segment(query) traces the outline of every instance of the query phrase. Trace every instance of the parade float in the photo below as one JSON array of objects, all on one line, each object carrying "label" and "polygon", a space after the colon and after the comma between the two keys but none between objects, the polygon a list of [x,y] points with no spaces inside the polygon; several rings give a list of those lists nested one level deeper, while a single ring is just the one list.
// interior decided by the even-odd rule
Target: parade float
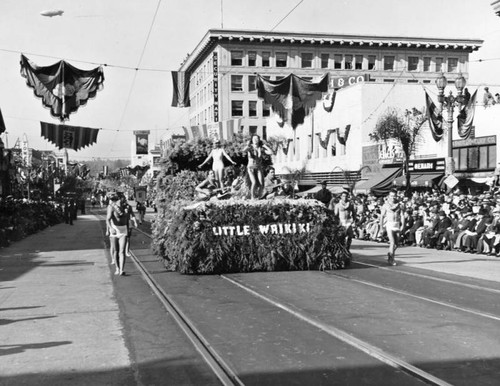
[{"label": "parade float", "polygon": [[331,212],[317,200],[293,199],[255,200],[230,199],[226,200],[201,202],[183,206],[186,202],[179,202],[177,207],[171,202],[160,205],[154,231],[154,251],[164,259],[166,269],[188,274],[217,274],[239,272],[270,271],[319,270],[344,268],[350,264],[350,255],[344,246],[345,230],[337,224]]},{"label": "parade float", "polygon": [[[345,247],[345,229],[338,225],[331,211],[318,201],[312,200],[277,197],[270,199],[248,199],[249,195],[232,196],[228,199],[195,200],[195,187],[199,182],[199,176],[193,171],[174,172],[180,167],[200,163],[186,158],[187,147],[178,153],[184,157],[171,170],[160,175],[157,186],[157,199],[158,213],[153,226],[153,250],[164,262],[167,269],[187,274],[213,274],[264,271],[325,270],[344,268],[350,264],[350,253]],[[308,81],[292,74],[280,80],[272,82],[258,75],[256,83],[259,97],[270,104],[282,123],[294,130],[314,108],[317,102],[327,90],[328,76],[324,76],[317,82]],[[231,156],[241,166],[247,162],[245,150],[243,155],[230,152]],[[236,147],[234,133],[226,145]],[[206,154],[197,158],[203,160]],[[247,173],[245,165],[243,173]]]}]

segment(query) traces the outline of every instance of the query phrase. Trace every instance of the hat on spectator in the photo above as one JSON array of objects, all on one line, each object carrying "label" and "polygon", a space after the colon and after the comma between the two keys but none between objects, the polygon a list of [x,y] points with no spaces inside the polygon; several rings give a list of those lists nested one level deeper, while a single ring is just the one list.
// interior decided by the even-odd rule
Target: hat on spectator
[{"label": "hat on spectator", "polygon": [[445,211],[441,210],[438,212],[439,217],[440,216],[446,216],[446,215]]}]

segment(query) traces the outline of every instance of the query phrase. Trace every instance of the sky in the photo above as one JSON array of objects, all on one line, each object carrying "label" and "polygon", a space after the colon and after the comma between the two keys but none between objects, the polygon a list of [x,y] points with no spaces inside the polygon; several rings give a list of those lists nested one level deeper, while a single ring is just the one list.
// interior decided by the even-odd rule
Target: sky
[{"label": "sky", "polygon": [[[104,87],[97,95],[70,117],[66,124],[100,129],[96,144],[76,152],[69,151],[69,159],[83,161],[95,158],[125,159],[130,157],[133,130],[150,130],[150,142],[158,142],[165,133],[182,133],[182,125],[188,125],[188,109],[170,107],[172,96],[171,71],[178,70],[181,62],[192,51],[209,29],[216,28],[390,36],[452,38],[467,38],[484,40],[483,47],[470,56],[469,85],[488,85],[493,93],[500,92],[500,18],[495,15],[489,0],[312,0],[0,0],[0,106],[7,130],[0,138],[11,148],[25,133],[30,147],[41,150],[58,150],[40,135],[40,121],[59,123],[34,95],[20,74],[19,60],[22,53],[37,65],[46,66],[63,59],[84,70],[104,65]],[[39,13],[48,10],[64,10],[63,16],[45,17]]]}]

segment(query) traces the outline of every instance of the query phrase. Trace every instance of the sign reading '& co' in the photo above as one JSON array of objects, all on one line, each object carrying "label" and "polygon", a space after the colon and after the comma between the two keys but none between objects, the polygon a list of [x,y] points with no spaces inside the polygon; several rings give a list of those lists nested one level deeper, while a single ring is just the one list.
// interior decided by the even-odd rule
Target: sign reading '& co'
[{"label": "sign reading '& co'", "polygon": [[341,88],[363,82],[367,82],[370,78],[370,74],[363,74],[365,75],[360,75],[345,77],[332,77],[330,80],[330,88],[332,88],[336,89]]}]

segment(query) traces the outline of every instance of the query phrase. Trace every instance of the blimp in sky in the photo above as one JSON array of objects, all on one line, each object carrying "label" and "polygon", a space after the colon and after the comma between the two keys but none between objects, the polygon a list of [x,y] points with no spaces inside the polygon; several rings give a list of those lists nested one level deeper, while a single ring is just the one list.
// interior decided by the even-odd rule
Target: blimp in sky
[{"label": "blimp in sky", "polygon": [[39,13],[43,16],[50,17],[58,16],[62,16],[64,12],[63,10],[45,10]]}]

